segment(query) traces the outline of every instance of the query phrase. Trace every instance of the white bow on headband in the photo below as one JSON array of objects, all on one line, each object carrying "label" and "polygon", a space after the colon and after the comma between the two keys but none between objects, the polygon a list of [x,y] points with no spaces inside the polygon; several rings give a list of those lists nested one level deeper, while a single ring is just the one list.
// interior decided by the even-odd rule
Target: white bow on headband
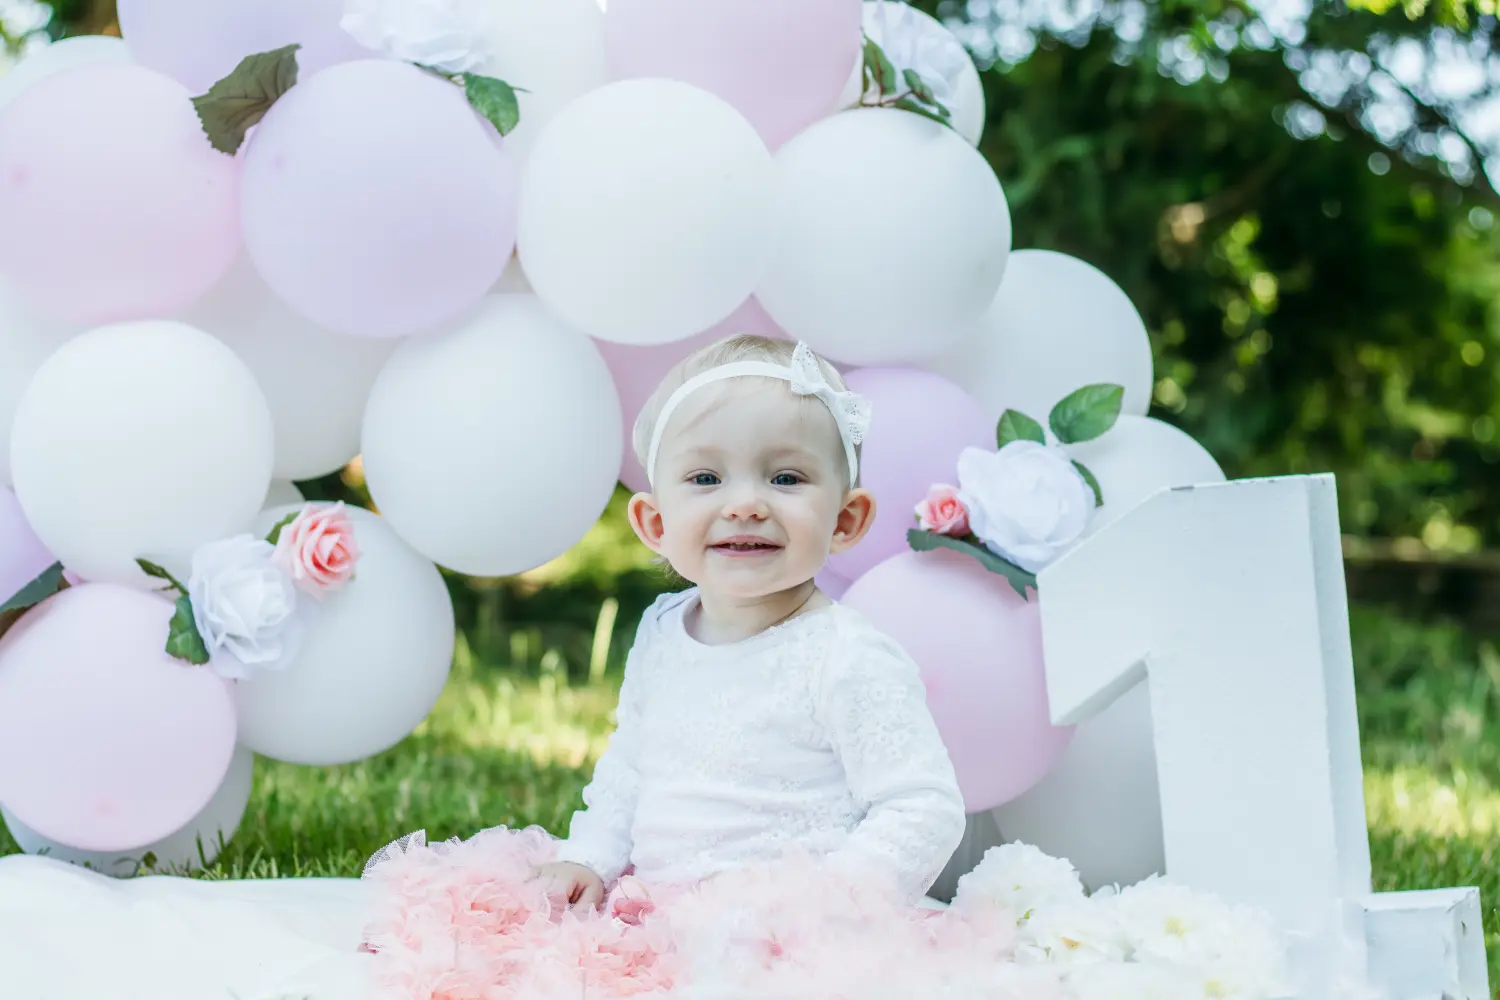
[{"label": "white bow on headband", "polygon": [[675,409],[691,394],[710,384],[736,377],[757,376],[787,381],[794,394],[818,398],[826,405],[836,422],[845,451],[851,489],[858,482],[858,461],[856,447],[863,442],[870,423],[872,408],[869,399],[853,392],[836,390],[829,382],[817,358],[805,343],[799,343],[789,364],[785,366],[762,362],[746,362],[723,365],[702,373],[687,381],[672,394],[657,417],[646,466],[647,476],[655,486],[655,468],[663,433]]}]

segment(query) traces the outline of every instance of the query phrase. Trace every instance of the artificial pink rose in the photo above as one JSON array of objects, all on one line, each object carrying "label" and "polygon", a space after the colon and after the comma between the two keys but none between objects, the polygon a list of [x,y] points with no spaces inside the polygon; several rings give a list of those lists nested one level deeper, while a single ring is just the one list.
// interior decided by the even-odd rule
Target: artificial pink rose
[{"label": "artificial pink rose", "polygon": [[320,597],[341,587],[352,578],[360,552],[355,536],[353,523],[341,502],[332,506],[318,507],[310,504],[290,523],[283,528],[278,539],[273,558],[277,566],[290,576],[298,588],[315,597]]},{"label": "artificial pink rose", "polygon": [[969,512],[955,487],[944,485],[935,485],[930,490],[927,498],[917,505],[916,512],[921,529],[938,534],[956,537],[963,537],[969,534]]}]

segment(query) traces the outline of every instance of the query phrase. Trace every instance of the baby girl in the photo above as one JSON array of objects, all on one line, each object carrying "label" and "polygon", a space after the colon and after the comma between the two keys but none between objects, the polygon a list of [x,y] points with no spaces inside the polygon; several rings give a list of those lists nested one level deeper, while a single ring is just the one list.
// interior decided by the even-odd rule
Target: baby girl
[{"label": "baby girl", "polygon": [[[659,599],[645,614],[627,660],[615,731],[563,842],[536,831],[487,831],[468,842],[429,847],[418,833],[372,857],[367,873],[384,880],[401,902],[372,942],[376,951],[411,949],[435,927],[457,944],[465,982],[487,990],[545,954],[578,970],[572,955],[608,956],[636,971],[654,965],[631,949],[660,954],[649,927],[635,937],[612,937],[623,916],[644,892],[689,888],[770,869],[777,860],[796,857],[819,873],[877,891],[900,907],[919,902],[963,838],[965,813],[952,764],[931,716],[917,668],[900,647],[857,613],[832,602],[813,581],[829,556],[855,546],[872,526],[876,502],[859,484],[860,447],[870,418],[868,401],[848,391],[836,370],[805,347],[744,335],[699,350],[670,373],[637,420],[634,445],[652,485],[629,502],[630,522],[642,542],[694,587]],[[627,975],[612,966],[598,983]]]},{"label": "baby girl", "polygon": [[576,905],[598,905],[608,886],[630,867],[646,883],[686,884],[796,848],[890,874],[914,901],[932,885],[962,838],[965,814],[952,766],[926,705],[917,669],[900,647],[856,613],[834,604],[812,581],[828,557],[858,544],[873,522],[875,502],[858,484],[860,446],[869,418],[868,402],[846,391],[838,372],[804,347],[755,337],[738,337],[702,349],[673,371],[645,407],[635,428],[635,447],[653,487],[629,502],[631,524],[639,538],[695,588],[663,598],[646,614],[628,659],[614,738],[599,764],[556,860],[538,871],[552,893]]}]

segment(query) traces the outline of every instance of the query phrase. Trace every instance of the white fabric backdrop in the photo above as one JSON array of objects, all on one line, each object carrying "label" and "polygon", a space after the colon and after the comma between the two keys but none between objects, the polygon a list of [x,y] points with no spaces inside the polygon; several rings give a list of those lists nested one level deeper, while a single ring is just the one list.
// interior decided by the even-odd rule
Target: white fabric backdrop
[{"label": "white fabric backdrop", "polygon": [[337,879],[293,879],[244,882],[210,882],[164,877],[117,881],[58,861],[30,856],[0,857],[0,959],[6,1000],[220,1000],[270,1000],[306,996],[322,1000],[369,1000],[368,956],[358,951],[371,883]]}]

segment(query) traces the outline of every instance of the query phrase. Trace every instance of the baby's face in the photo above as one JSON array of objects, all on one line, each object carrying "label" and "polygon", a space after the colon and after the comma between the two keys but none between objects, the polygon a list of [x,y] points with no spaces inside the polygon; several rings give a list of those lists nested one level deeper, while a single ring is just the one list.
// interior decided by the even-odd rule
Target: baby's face
[{"label": "baby's face", "polygon": [[740,378],[704,388],[683,402],[665,429],[655,472],[654,503],[662,521],[659,550],[680,576],[724,599],[750,600],[789,590],[810,581],[827,559],[849,491],[843,448],[834,418],[822,401],[794,396],[784,383],[760,378]]}]

